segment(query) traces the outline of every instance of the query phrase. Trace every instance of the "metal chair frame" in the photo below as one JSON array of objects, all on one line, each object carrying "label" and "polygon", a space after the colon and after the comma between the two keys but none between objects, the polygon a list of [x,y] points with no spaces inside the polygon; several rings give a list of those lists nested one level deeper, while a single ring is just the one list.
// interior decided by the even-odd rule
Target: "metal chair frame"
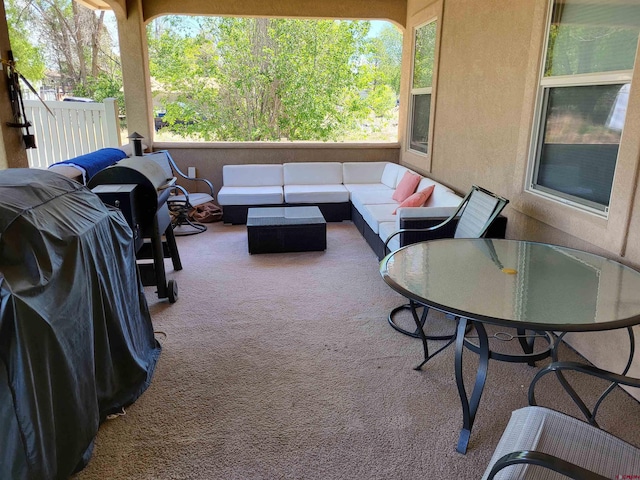
[{"label": "metal chair frame", "polygon": [[[175,174],[184,179],[203,183],[207,192],[204,193],[211,197],[203,202],[195,202],[191,199],[196,194],[190,194],[187,189],[179,185],[173,185],[171,188],[173,189],[172,194],[167,201],[167,207],[174,215],[172,222],[172,227],[176,236],[183,236],[201,233],[207,230],[207,226],[199,222],[193,221],[189,216],[189,212],[196,206],[214,199],[214,189],[212,184],[209,180],[198,177],[192,177],[183,173],[172,158],[168,151],[164,150],[153,153],[165,153],[170,168]],[[181,231],[175,229],[185,225],[191,226],[191,231]]]},{"label": "metal chair frame", "polygon": [[[425,360],[416,368],[418,371],[427,360],[443,350],[452,343],[455,337],[455,333],[448,335],[429,336],[424,333],[424,327],[429,311],[428,307],[418,304],[411,299],[409,303],[401,305],[391,310],[387,319],[392,328],[401,333],[414,338],[418,338],[422,339],[425,352]],[[495,207],[489,216],[478,234],[478,238],[483,238],[486,234],[488,229],[509,202],[509,200],[474,184],[471,189],[467,194],[453,213],[445,220],[439,224],[428,228],[408,228],[400,229],[389,236],[385,242],[385,252],[390,252],[389,243],[395,236],[408,232],[436,232],[458,218],[458,224],[465,214],[465,209],[476,192],[481,192],[492,197],[497,200]],[[394,317],[398,312],[403,310],[410,310],[416,326],[415,331],[406,330],[395,323]],[[429,356],[426,340],[446,341],[449,342]],[[417,308],[423,307],[422,314],[417,314]]]},{"label": "metal chair frame", "polygon": [[[535,391],[535,385],[543,377],[550,373],[555,373],[561,384],[585,416],[588,423],[595,429],[601,429],[595,419],[599,406],[609,393],[618,385],[623,385],[636,388],[640,387],[640,379],[627,376],[631,361],[628,362],[622,374],[616,374],[593,366],[575,362],[554,362],[539,371],[531,382],[528,393],[529,405],[536,406]],[[576,480],[600,480],[608,478],[580,466],[548,453],[532,450],[523,450],[508,453],[497,460],[493,465],[487,478],[491,480],[503,469],[509,466],[519,464],[526,464],[535,465],[549,469]],[[567,388],[568,384],[561,372],[574,371],[611,382],[609,386],[599,397],[592,410],[588,409],[582,400],[572,388]],[[631,358],[632,360],[635,346],[633,331],[629,326],[628,331],[631,341]]]}]

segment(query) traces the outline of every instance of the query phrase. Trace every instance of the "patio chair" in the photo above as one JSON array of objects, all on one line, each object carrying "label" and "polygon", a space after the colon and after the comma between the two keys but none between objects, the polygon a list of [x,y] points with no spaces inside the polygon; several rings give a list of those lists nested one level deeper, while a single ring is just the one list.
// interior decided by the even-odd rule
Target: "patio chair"
[{"label": "patio chair", "polygon": [[[574,362],[554,362],[539,372],[531,383],[529,390],[529,406],[514,411],[481,480],[565,479],[594,480],[636,478],[640,469],[640,449],[600,429],[595,420],[598,408],[608,393],[617,385],[640,387],[640,379],[616,374],[594,367]],[[573,371],[612,382],[595,404],[593,411],[584,412],[589,423],[548,408],[536,406],[534,391],[535,385],[540,378],[551,372],[561,375],[563,371]],[[583,409],[582,400],[571,395],[572,399]]]},{"label": "patio chair", "polygon": [[179,185],[172,185],[173,192],[167,201],[167,206],[172,215],[172,226],[174,230],[174,235],[179,236],[191,235],[201,233],[207,230],[207,226],[202,223],[192,220],[189,215],[194,208],[214,200],[214,190],[211,182],[203,178],[191,177],[183,173],[172,158],[168,151],[159,151],[151,154],[145,155],[145,158],[153,160],[161,166],[167,174],[168,178],[178,176],[184,179],[203,183],[206,192],[188,192],[187,189]]},{"label": "patio chair", "polygon": [[[426,228],[405,228],[392,233],[385,242],[385,252],[389,251],[388,244],[395,236],[410,232],[424,234],[424,240],[431,240],[450,236],[451,229],[455,225],[453,238],[480,238],[484,236],[494,221],[510,201],[478,186],[474,185],[454,212],[440,224]],[[397,331],[409,336],[422,339],[425,349],[425,361],[430,357],[427,352],[426,340],[446,340],[453,341],[454,335],[425,335],[423,330],[429,310],[427,306],[418,305],[411,300],[408,304],[404,304],[392,309],[388,316],[388,322]],[[409,309],[416,324],[415,331],[407,330],[398,325],[394,319],[397,312]],[[418,317],[417,308],[422,307],[422,313]],[[431,356],[435,355],[450,344],[447,344]],[[401,247],[403,246],[401,237]]]}]

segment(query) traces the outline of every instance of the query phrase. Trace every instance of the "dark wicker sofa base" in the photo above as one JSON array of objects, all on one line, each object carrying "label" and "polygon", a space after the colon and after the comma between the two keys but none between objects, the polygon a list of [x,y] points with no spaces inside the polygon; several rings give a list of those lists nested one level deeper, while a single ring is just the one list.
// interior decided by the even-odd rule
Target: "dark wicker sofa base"
[{"label": "dark wicker sofa base", "polygon": [[[370,227],[359,212],[349,201],[345,203],[329,203],[317,205],[320,209],[327,222],[338,222],[346,220],[351,220],[372,249],[380,261],[386,254],[383,240]],[[279,204],[275,205],[229,205],[223,206],[223,223],[238,224],[246,224],[248,209],[252,207],[267,207],[300,206],[302,204]],[[453,237],[456,225],[455,219],[444,228],[438,230],[437,236],[433,233],[404,233],[400,235],[400,245],[404,245],[439,238],[449,238]],[[447,217],[435,217],[426,219],[409,218],[401,221],[401,228],[425,228],[437,225],[444,221]],[[505,238],[507,221],[506,217],[500,215],[494,222],[487,232],[486,238]]]},{"label": "dark wicker sofa base", "polygon": [[[386,255],[384,243],[380,236],[373,231],[356,208],[352,206],[351,213],[351,220],[380,260]],[[400,234],[400,245],[404,246],[422,241],[438,239],[439,238],[452,238],[454,234],[457,221],[453,220],[445,228],[438,229],[437,236],[434,232],[430,233],[419,233],[413,232]],[[401,220],[400,228],[428,228],[442,223],[448,217],[434,217],[426,219],[420,219],[412,218]],[[491,226],[487,232],[486,238],[505,238],[507,221],[507,217],[500,215]]]},{"label": "dark wicker sofa base", "polygon": [[[248,209],[254,207],[281,207],[304,206],[310,206],[307,204],[276,204],[274,205],[226,205],[222,207],[223,213],[223,222],[233,224],[246,224]],[[351,202],[346,202],[342,203],[334,203],[314,204],[318,206],[327,222],[338,222],[351,219]]]}]

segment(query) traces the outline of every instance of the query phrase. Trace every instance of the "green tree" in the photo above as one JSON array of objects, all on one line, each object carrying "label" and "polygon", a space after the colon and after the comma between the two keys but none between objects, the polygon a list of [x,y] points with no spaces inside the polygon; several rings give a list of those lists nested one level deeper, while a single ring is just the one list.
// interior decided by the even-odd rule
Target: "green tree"
[{"label": "green tree", "polygon": [[6,0],[5,5],[9,34],[13,56],[16,62],[18,71],[28,80],[32,83],[40,81],[44,78],[45,67],[44,58],[41,49],[30,41],[28,24],[25,20],[28,15],[28,11],[26,11],[17,4],[15,0]]},{"label": "green tree", "polygon": [[403,39],[402,34],[399,29],[392,25],[388,25],[382,29],[378,35],[370,40],[370,62],[374,65],[375,73],[375,77],[374,81],[376,85],[382,84],[391,87],[397,96],[400,91],[400,77],[402,57],[402,47]]},{"label": "green tree", "polygon": [[[26,77],[35,80],[43,78],[44,66],[56,73],[55,87],[62,89],[65,93],[73,93],[77,95],[81,92],[93,97],[95,92],[100,93],[106,83],[119,84],[111,89],[119,92],[122,85],[119,60],[113,52],[113,42],[104,24],[104,11],[96,12],[85,7],[72,0],[9,0],[8,13],[12,46],[15,55],[20,63],[24,62],[40,66],[30,78],[24,71]],[[36,39],[37,45],[30,50],[23,47],[31,38]]]},{"label": "green tree", "polygon": [[148,28],[148,37],[152,90],[156,101],[166,112],[163,118],[173,131],[186,136],[199,137],[205,140],[213,140],[218,138],[215,131],[211,129],[211,115],[217,101],[218,87],[214,80],[217,60],[215,44],[212,40],[210,32],[214,26],[213,20],[208,18],[192,19],[185,17],[165,17]]},{"label": "green tree", "polygon": [[369,27],[369,22],[315,21],[284,19],[262,19],[218,18],[189,25],[167,22],[161,32],[153,25],[149,29],[150,71],[161,92],[155,97],[167,108],[165,119],[173,130],[208,140],[277,140],[285,137],[292,140],[333,140],[369,113],[361,98],[360,59],[365,52],[365,40]]}]

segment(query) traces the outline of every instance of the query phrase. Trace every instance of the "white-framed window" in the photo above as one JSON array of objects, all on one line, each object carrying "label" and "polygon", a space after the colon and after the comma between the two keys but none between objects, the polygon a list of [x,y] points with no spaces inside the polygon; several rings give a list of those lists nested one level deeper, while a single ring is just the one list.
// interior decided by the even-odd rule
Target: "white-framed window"
[{"label": "white-framed window", "polygon": [[409,130],[408,149],[426,155],[429,151],[429,137],[431,117],[432,92],[436,49],[437,20],[433,20],[425,24],[416,27],[414,31],[412,76],[410,94],[409,117]]},{"label": "white-framed window", "polygon": [[640,29],[640,3],[614,0],[601,0],[597,2],[582,0],[551,0],[548,31],[544,63],[541,74],[528,180],[529,191],[605,216],[607,215],[613,186],[619,147],[621,142]]}]

